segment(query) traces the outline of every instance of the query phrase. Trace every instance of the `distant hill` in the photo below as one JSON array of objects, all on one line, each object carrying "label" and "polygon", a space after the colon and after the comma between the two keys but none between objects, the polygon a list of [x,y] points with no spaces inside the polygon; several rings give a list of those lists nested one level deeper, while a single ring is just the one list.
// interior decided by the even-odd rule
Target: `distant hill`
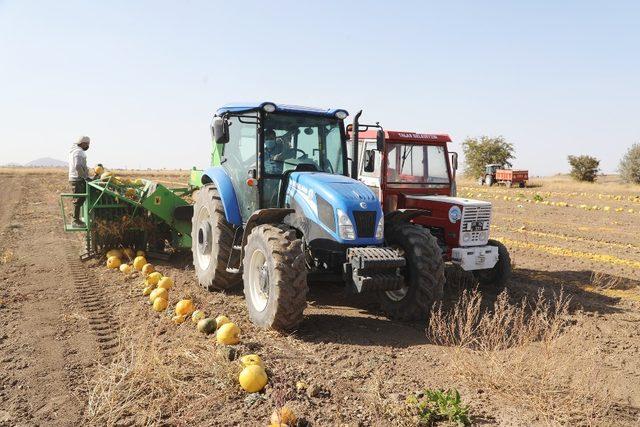
[{"label": "distant hill", "polygon": [[67,167],[68,163],[67,162],[51,158],[45,157],[28,162],[23,166],[27,167]]}]

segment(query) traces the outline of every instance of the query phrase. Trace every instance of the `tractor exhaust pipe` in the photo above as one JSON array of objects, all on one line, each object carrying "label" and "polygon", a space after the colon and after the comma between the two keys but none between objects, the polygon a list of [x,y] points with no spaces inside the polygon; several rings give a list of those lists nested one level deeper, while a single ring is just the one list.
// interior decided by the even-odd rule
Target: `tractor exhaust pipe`
[{"label": "tractor exhaust pipe", "polygon": [[359,165],[358,163],[358,159],[359,131],[359,119],[362,113],[361,109],[355,116],[353,121],[352,130],[352,147],[353,151],[352,154],[351,177],[354,179],[358,179],[358,169]]}]

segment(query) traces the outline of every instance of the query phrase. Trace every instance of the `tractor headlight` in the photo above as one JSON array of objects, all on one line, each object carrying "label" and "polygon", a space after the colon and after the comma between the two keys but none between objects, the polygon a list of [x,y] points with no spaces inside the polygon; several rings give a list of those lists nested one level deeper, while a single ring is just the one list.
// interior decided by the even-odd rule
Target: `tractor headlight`
[{"label": "tractor headlight", "polygon": [[375,236],[376,239],[381,240],[384,238],[384,216],[382,215],[378,223]]},{"label": "tractor headlight", "polygon": [[343,211],[339,209],[337,210],[338,220],[339,236],[345,240],[353,240],[356,238],[355,234],[355,230],[353,224],[348,215],[343,212]]},{"label": "tractor headlight", "polygon": [[264,111],[268,113],[272,113],[275,112],[276,108],[276,105],[272,103],[264,103],[262,107]]},{"label": "tractor headlight", "polygon": [[335,112],[336,119],[337,118],[341,120],[345,119],[348,115],[347,111],[341,110],[339,110]]}]

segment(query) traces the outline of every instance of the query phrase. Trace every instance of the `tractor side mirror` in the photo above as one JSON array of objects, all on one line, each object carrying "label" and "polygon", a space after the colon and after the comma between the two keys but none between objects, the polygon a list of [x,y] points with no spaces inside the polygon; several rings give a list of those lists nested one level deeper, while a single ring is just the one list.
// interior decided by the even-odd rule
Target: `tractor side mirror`
[{"label": "tractor side mirror", "polygon": [[458,169],[458,153],[456,152],[451,152],[452,157],[451,158],[452,168],[454,171]]},{"label": "tractor side mirror", "polygon": [[385,134],[383,130],[379,129],[377,132],[376,137],[376,147],[378,151],[383,151],[384,149],[385,138]]},{"label": "tractor side mirror", "polygon": [[364,155],[364,162],[363,171],[371,173],[374,172],[375,168],[375,151],[373,150],[365,150]]},{"label": "tractor side mirror", "polygon": [[212,129],[213,133],[214,141],[217,144],[226,144],[229,140],[229,125],[227,121],[221,117],[214,117],[212,125]]}]

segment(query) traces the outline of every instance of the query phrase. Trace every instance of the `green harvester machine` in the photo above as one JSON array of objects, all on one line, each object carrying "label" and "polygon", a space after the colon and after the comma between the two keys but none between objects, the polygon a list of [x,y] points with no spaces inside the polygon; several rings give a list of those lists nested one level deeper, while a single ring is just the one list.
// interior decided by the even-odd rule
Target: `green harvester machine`
[{"label": "green harvester machine", "polygon": [[[78,194],[66,193],[60,195],[60,204],[65,232],[85,232],[86,252],[81,255],[82,259],[90,258],[104,251],[120,246],[140,249],[157,254],[165,253],[168,246],[174,249],[190,249],[193,207],[189,199],[192,193],[197,188],[191,186],[175,188],[170,188],[159,183],[143,179],[129,180],[110,176],[106,178],[87,181],[85,193]],[[75,227],[68,221],[65,208],[65,202],[70,203],[78,196],[85,197],[81,212],[85,227]],[[191,173],[196,175],[201,172],[195,170]]]}]

